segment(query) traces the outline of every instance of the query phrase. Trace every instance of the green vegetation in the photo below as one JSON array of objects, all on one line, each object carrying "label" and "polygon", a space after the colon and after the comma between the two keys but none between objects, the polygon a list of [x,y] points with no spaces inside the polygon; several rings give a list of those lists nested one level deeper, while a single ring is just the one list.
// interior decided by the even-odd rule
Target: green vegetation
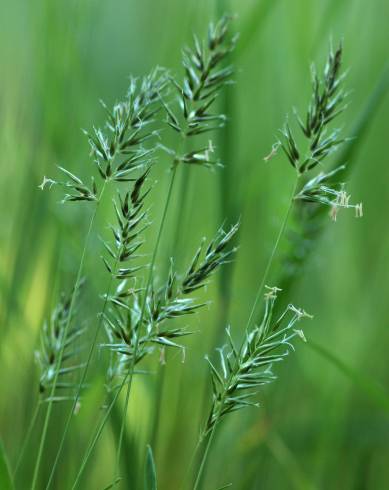
[{"label": "green vegetation", "polygon": [[[93,2],[56,3],[37,0],[7,5],[0,32],[3,73],[1,142],[3,151],[0,275],[1,366],[3,393],[0,403],[0,487],[6,489],[221,488],[386,488],[388,394],[386,360],[387,229],[385,207],[388,170],[385,160],[389,74],[384,32],[389,6],[379,0],[367,11],[361,0],[290,3],[282,0],[271,2],[118,2],[114,7]],[[221,17],[226,10],[238,15]]]}]

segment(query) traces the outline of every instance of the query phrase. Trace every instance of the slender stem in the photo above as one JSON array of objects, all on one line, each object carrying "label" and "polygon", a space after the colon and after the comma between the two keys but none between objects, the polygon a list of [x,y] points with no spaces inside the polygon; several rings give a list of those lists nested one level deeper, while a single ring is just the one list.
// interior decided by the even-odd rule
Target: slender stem
[{"label": "slender stem", "polygon": [[[57,362],[47,409],[42,432],[32,481],[31,490],[35,490],[36,488],[40,465],[47,435],[50,418],[53,406],[53,400],[63,356],[65,346],[65,342],[62,343]],[[78,288],[79,288],[87,250],[93,226],[97,213],[98,208],[102,198],[105,188],[106,182],[104,182],[93,213],[91,218],[86,236],[74,287],[71,299],[67,321],[63,333],[63,339],[66,339],[70,325]]]},{"label": "slender stem", "polygon": [[247,328],[249,327],[256,311],[256,309],[261,298],[262,292],[265,285],[275,257],[279,244],[284,233],[286,228],[293,205],[293,202],[298,182],[298,175],[293,185],[293,188],[291,193],[287,210],[280,228],[270,256],[267,263],[260,286],[258,287],[255,299],[247,322]]},{"label": "slender stem", "polygon": [[[92,452],[98,441],[101,435],[113,408],[128,378],[131,377],[128,382],[130,384],[134,371],[136,355],[139,344],[138,337],[134,348],[133,361],[128,371],[124,377],[113,398],[93,438],[87,449],[82,461],[74,482],[72,488],[74,490],[78,487],[81,477]],[[154,266],[157,254],[159,244],[162,233],[162,229],[165,221],[174,183],[176,172],[177,164],[175,161],[173,169],[167,197],[159,231],[158,233],[156,246],[154,250],[144,299],[142,306],[142,311],[139,324],[142,320],[145,312],[148,291],[151,285],[152,275],[152,270]],[[120,434],[119,445],[117,453],[117,458],[115,468],[115,475],[114,482],[116,479],[116,475],[118,468],[118,463],[120,459],[120,454],[124,430],[125,416],[123,420]],[[130,390],[127,388],[125,413],[127,413],[127,409]]]},{"label": "slender stem", "polygon": [[[263,277],[257,291],[256,295],[248,320],[246,328],[249,328],[253,318],[264,287],[273,263],[280,242],[286,228],[293,205],[293,202],[298,183],[298,175],[292,189],[287,210],[280,228],[275,242],[264,272]],[[207,460],[212,442],[214,438],[216,427],[220,418],[220,409],[216,418],[203,455],[194,485],[193,490],[198,490],[201,480],[201,479]],[[225,393],[221,398],[220,406],[222,409]]]},{"label": "slender stem", "polygon": [[15,466],[13,474],[14,479],[16,475],[24,456],[24,454],[28,444],[38,416],[41,404],[41,400],[40,399],[37,403],[26,434],[24,440],[22,447],[19,453],[18,459]]},{"label": "slender stem", "polygon": [[96,432],[89,445],[84,456],[79,470],[76,476],[76,478],[72,486],[72,490],[76,489],[78,486],[82,475],[88,461],[93,450],[101,435],[110,414],[127,379],[128,372],[123,379],[121,384],[117,390],[109,406],[106,411],[104,416],[101,422],[97,428]]},{"label": "slender stem", "polygon": [[103,320],[104,314],[107,305],[109,294],[110,296],[113,280],[113,276],[115,272],[122,250],[120,249],[115,260],[107,290],[101,312],[100,311],[99,320],[97,324],[84,368],[71,409],[67,418],[65,426],[57,453],[52,468],[48,482],[45,489],[48,490],[52,482],[59,460],[67,434],[69,430],[72,418],[83,387],[85,382],[88,370],[96,344]]},{"label": "slender stem", "polygon": [[[226,221],[226,226],[231,225],[236,222],[240,213],[236,211],[238,207],[237,192],[231,192],[235,185],[239,185],[234,174],[235,146],[235,130],[234,123],[236,115],[236,93],[234,85],[226,84],[220,94],[221,111],[227,118],[228,122],[218,133],[218,144],[221,160],[224,166],[223,171],[218,173],[219,177],[220,216],[222,221]],[[219,274],[218,287],[220,302],[218,324],[212,339],[213,343],[218,344],[220,339],[224,337],[224,330],[228,320],[231,301],[230,300],[233,281],[233,276],[236,265],[236,260],[227,263],[222,267]],[[216,0],[216,13],[218,19],[227,13],[231,11],[230,0]],[[233,49],[224,61],[224,67],[236,65],[236,53]],[[234,241],[238,242],[238,235],[236,235]]]},{"label": "slender stem", "polygon": [[[178,200],[178,211],[175,222],[175,227],[173,235],[173,241],[171,255],[174,259],[178,259],[179,257],[181,241],[183,234],[182,233],[188,200],[189,188],[191,174],[189,166],[183,166],[182,171],[182,180],[180,190],[180,194]],[[181,254],[181,258],[185,258]]]},{"label": "slender stem", "polygon": [[150,445],[153,449],[155,455],[158,444],[158,429],[160,420],[160,416],[166,379],[166,367],[160,362],[158,369],[156,383],[156,394],[154,398],[154,403],[153,418],[151,428]]},{"label": "slender stem", "polygon": [[197,490],[199,487],[208,457],[209,453],[215,434],[220,415],[220,411],[219,414],[216,419],[211,432],[208,438],[207,444],[204,451],[201,461],[193,488],[193,490]]},{"label": "slender stem", "polygon": [[[183,253],[179,254],[182,235],[186,235],[182,231],[187,208],[189,187],[191,172],[189,166],[183,165],[181,171],[180,189],[177,206],[178,211],[175,217],[175,230],[172,236],[172,241],[169,245],[171,252],[166,258],[168,262],[171,256],[177,264],[179,258],[184,260]],[[156,452],[156,444],[158,444],[158,431],[159,417],[160,415],[166,376],[166,368],[161,362],[158,367],[157,380],[157,392],[154,401],[154,411],[152,424],[150,445]],[[182,145],[184,148],[184,141]]]},{"label": "slender stem", "polygon": [[200,437],[193,452],[187,469],[181,486],[180,485],[180,490],[184,490],[186,486],[186,481],[190,479],[191,472],[195,462],[197,453],[201,446],[203,441],[202,437]]},{"label": "slender stem", "polygon": [[[172,173],[164,208],[151,261],[147,282],[144,294],[139,323],[141,327],[143,320],[146,309],[148,295],[152,282],[154,268],[165,223],[174,185],[178,163],[174,161],[173,166]],[[115,477],[114,482],[118,475],[120,460],[120,456],[128,407],[130,394],[138,349],[140,336],[138,334],[135,341],[134,351],[131,364],[128,375],[129,375],[122,421],[117,452],[116,459]]]}]

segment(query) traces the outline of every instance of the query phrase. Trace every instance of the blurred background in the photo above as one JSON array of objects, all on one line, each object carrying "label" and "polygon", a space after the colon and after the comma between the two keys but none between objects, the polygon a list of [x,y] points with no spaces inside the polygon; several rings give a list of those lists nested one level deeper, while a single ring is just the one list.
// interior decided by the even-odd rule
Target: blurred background
[{"label": "blurred background", "polygon": [[[0,432],[12,467],[15,463],[38,395],[39,372],[33,359],[40,328],[58,298],[58,291],[72,287],[90,214],[89,206],[61,205],[59,190],[41,192],[38,188],[44,175],[56,177],[56,163],[85,176],[91,171],[87,142],[80,129],[100,125],[105,117],[98,100],[111,104],[125,94],[129,75],[142,76],[158,63],[181,75],[181,49],[195,34],[205,35],[208,23],[225,11],[237,14],[232,26],[241,36],[234,58],[236,84],[227,88],[220,102],[230,122],[214,139],[225,168],[212,172],[200,168],[182,169],[158,265],[165,268],[183,185],[186,197],[180,239],[185,258],[193,254],[201,237],[211,237],[221,223],[242,219],[237,261],[215,277],[207,292],[213,303],[188,323],[198,333],[188,340],[185,364],[179,355],[169,355],[167,365],[159,368],[157,358],[148,364],[151,374],[136,379],[126,430],[122,466],[127,488],[143,488],[143,464],[147,442],[153,445],[161,489],[178,489],[187,469],[210,398],[210,383],[204,357],[223,341],[223,328],[230,323],[235,336],[241,333],[288,203],[294,173],[281,155],[266,164],[262,158],[268,154],[287,113],[295,106],[303,113],[310,96],[310,63],[324,64],[331,38],[336,43],[343,38],[350,104],[340,123],[346,135],[358,136],[348,146],[348,189],[355,201],[364,203],[365,217],[356,221],[352,211],[340,213],[337,223],[329,220],[302,271],[295,277],[283,299],[303,307],[316,318],[304,326],[308,344],[298,344],[296,353],[276,369],[280,379],[260,393],[261,408],[233,415],[221,425],[206,476],[205,489],[216,489],[229,482],[237,489],[386,489],[389,479],[388,261],[389,257],[388,205],[389,158],[387,148],[389,129],[388,4],[387,0],[294,0],[184,0],[123,0],[99,1],[1,0],[0,31],[0,145],[1,151],[0,214]],[[104,396],[103,378],[95,358],[95,376],[72,427],[53,488],[69,489]],[[100,259],[101,247],[98,237],[113,217],[108,199],[101,212],[85,268],[87,284],[80,307],[85,319],[94,324],[106,278]],[[105,431],[83,479],[82,489],[99,489],[111,481],[120,408]],[[44,488],[68,406],[55,408],[44,457],[39,488]],[[168,182],[168,161],[162,158],[155,171],[153,219],[158,221]],[[29,488],[42,419],[39,420],[17,481],[17,489]],[[285,238],[269,281],[274,286],[286,266],[282,259],[293,245]],[[150,230],[147,242],[152,244],[154,229]]]}]

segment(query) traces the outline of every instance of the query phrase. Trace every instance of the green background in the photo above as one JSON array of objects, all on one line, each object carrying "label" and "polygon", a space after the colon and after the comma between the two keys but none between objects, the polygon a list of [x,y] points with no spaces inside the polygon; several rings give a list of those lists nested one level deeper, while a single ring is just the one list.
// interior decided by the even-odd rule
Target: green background
[{"label": "green background", "polygon": [[[277,0],[218,2],[207,0],[113,0],[104,2],[93,0],[0,0],[0,146],[1,152],[0,215],[0,432],[12,466],[16,461],[36,398],[39,373],[33,357],[42,323],[55,303],[60,289],[69,288],[74,280],[90,212],[87,205],[61,205],[59,191],[38,191],[43,175],[56,177],[56,163],[87,177],[91,169],[87,142],[80,129],[102,124],[104,115],[97,100],[112,104],[125,93],[128,74],[143,75],[158,63],[181,75],[181,49],[194,32],[204,36],[208,22],[225,10],[237,14],[232,28],[242,34],[234,57],[236,85],[228,88],[221,101],[230,119],[226,128],[214,139],[226,168],[212,172],[199,168],[182,169],[159,259],[160,270],[165,270],[180,202],[180,187],[186,184],[184,216],[179,228],[182,259],[192,254],[202,236],[212,236],[220,224],[241,218],[240,244],[235,264],[214,279],[206,294],[213,303],[188,323],[198,333],[186,342],[188,347],[184,365],[179,354],[170,356],[163,370],[154,358],[148,366],[152,374],[136,379],[127,426],[121,473],[130,482],[124,488],[142,488],[146,443],[153,444],[161,489],[178,489],[188,466],[210,395],[204,355],[214,350],[221,329],[229,322],[237,338],[242,331],[288,202],[294,172],[281,155],[267,164],[263,161],[293,105],[303,112],[310,95],[310,62],[315,61],[322,67],[331,40],[343,39],[350,106],[340,122],[346,135],[359,134],[349,157],[348,189],[355,201],[364,201],[365,217],[356,221],[352,211],[340,213],[337,223],[329,221],[307,264],[283,298],[311,312],[315,319],[304,324],[308,344],[300,344],[283,365],[277,367],[278,381],[261,392],[261,408],[233,415],[221,425],[206,476],[205,489],[216,489],[230,481],[235,489],[386,489],[389,481],[388,256],[389,103],[388,40],[389,3],[385,0]],[[69,489],[104,396],[97,356],[92,381],[66,444],[53,488]],[[100,214],[86,263],[87,288],[79,309],[84,319],[94,324],[105,282],[99,238],[112,216],[109,198]],[[101,489],[111,481],[120,410],[109,424],[86,472],[82,489]],[[40,486],[45,486],[67,407],[56,407],[43,460]],[[158,183],[153,190],[152,218],[158,222],[167,187],[169,162],[162,157],[152,176]],[[16,483],[19,489],[29,488],[40,430],[40,418]],[[269,281],[275,286],[290,244],[285,238]],[[146,235],[150,252],[155,227]]]}]

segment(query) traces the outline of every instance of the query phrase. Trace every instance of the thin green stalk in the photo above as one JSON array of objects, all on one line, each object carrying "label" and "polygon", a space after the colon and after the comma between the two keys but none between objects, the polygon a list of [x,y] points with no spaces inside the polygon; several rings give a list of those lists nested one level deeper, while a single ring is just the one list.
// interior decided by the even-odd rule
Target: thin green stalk
[{"label": "thin green stalk", "polygon": [[114,271],[116,270],[119,258],[121,252],[119,251],[118,255],[114,264],[113,272],[111,275],[104,301],[102,309],[99,316],[99,320],[95,330],[92,342],[88,354],[84,369],[78,386],[76,395],[75,395],[71,409],[67,418],[65,426],[60,443],[52,468],[48,482],[45,489],[48,490],[53,480],[56,468],[57,467],[66,437],[69,430],[72,418],[83,387],[85,382],[89,367],[97,341],[103,320],[104,314],[112,287]]},{"label": "thin green stalk", "polygon": [[[184,222],[188,200],[188,196],[189,182],[191,174],[189,166],[183,166],[181,172],[180,190],[178,200],[178,212],[175,221],[175,230],[173,234],[173,242],[168,246],[171,246],[171,254],[167,259],[173,258],[177,260],[180,249],[179,245],[181,244],[180,238],[183,235],[182,230],[182,226]],[[158,428],[159,415],[161,412],[162,399],[165,383],[166,370],[164,365],[160,364],[158,369],[157,378],[157,391],[154,404],[154,415],[152,424],[150,445],[155,453],[158,436],[157,426]]]},{"label": "thin green stalk", "polygon": [[[92,452],[100,437],[112,410],[128,378],[133,376],[135,363],[133,362],[129,370],[124,377],[111,402],[91,442],[88,447],[85,455],[82,460],[80,468],[73,483],[72,490],[77,488],[84,470]],[[157,242],[153,254],[152,263],[151,261],[149,276],[145,293],[145,297],[143,302],[140,323],[143,319],[146,305],[147,293],[151,285],[152,275],[152,271],[157,254],[159,242],[162,234],[162,230],[166,217],[175,178],[177,166],[177,162],[174,162],[170,184],[160,227],[157,238]],[[121,447],[124,431],[124,417],[121,429],[119,444]],[[117,472],[118,466],[118,462],[120,459],[120,451],[118,446],[117,457],[117,461],[115,467],[115,473]],[[139,343],[138,344],[138,338],[136,344],[134,347],[134,359],[136,358],[136,354]],[[130,389],[127,389],[126,400],[129,396]]]},{"label": "thin green stalk", "polygon": [[[226,394],[225,392],[221,398],[220,408],[219,410],[207,442],[198,470],[193,488],[193,490],[198,490],[202,477],[209,454],[212,443],[215,436],[217,426],[220,418],[221,412]],[[201,445],[202,439],[201,437],[199,443],[197,446],[194,455]]]},{"label": "thin green stalk", "polygon": [[[270,256],[267,263],[261,282],[258,288],[252,308],[247,322],[246,329],[249,328],[255,313],[259,301],[262,295],[262,292],[266,282],[274,260],[279,245],[286,228],[293,205],[293,202],[297,187],[299,178],[299,175],[297,174],[291,193],[287,210],[280,228],[275,242]],[[212,442],[214,438],[217,424],[220,417],[220,412],[216,419],[207,443],[199,468],[193,489],[193,490],[197,490],[199,487],[209,453]]]},{"label": "thin green stalk", "polygon": [[122,382],[115,394],[100,424],[99,424],[93,437],[82,460],[80,468],[76,476],[76,478],[72,486],[72,490],[77,488],[84,470],[91,454],[94,448],[100,437],[111,412],[113,407],[115,404],[126,381],[128,376],[128,372],[124,377]]},{"label": "thin green stalk", "polygon": [[256,295],[247,323],[246,327],[247,329],[250,325],[254,316],[256,309],[261,298],[263,289],[265,285],[275,257],[279,244],[284,233],[286,228],[293,205],[293,202],[297,187],[298,183],[299,175],[297,177],[294,183],[287,210],[279,231],[277,238],[275,242],[270,256],[267,263],[260,286],[258,288]]},{"label": "thin green stalk", "polygon": [[13,477],[14,479],[16,475],[24,456],[25,451],[29,442],[33,429],[34,429],[39,412],[42,401],[40,399],[37,403],[26,434],[24,440],[22,447],[20,451],[19,456],[14,469],[13,473]]},{"label": "thin green stalk", "polygon": [[[224,168],[219,174],[220,194],[220,209],[221,221],[226,221],[226,225],[230,225],[234,223],[238,220],[240,214],[238,210],[236,193],[230,191],[236,184],[233,163],[235,159],[235,143],[234,138],[236,131],[234,125],[237,104],[236,97],[236,93],[232,85],[226,85],[220,95],[221,112],[226,116],[229,122],[222,129],[218,134],[218,143],[219,151]],[[225,326],[228,321],[233,277],[236,261],[231,261],[222,268],[219,277],[218,285],[220,306],[216,329],[212,339],[212,345],[218,344],[220,339],[224,333]],[[230,12],[230,0],[218,0],[216,3],[216,13],[219,18],[226,12]],[[234,65],[237,58],[236,51],[231,51],[223,66]],[[239,241],[239,233],[235,238],[237,245]],[[240,46],[240,39],[236,46]]]},{"label": "thin green stalk", "polygon": [[[227,117],[228,122],[218,134],[218,142],[219,152],[224,168],[219,174],[220,212],[221,221],[225,221],[228,226],[238,221],[240,214],[240,199],[239,194],[230,190],[240,186],[239,177],[234,171],[234,163],[236,159],[235,144],[236,127],[234,122],[237,117],[237,97],[234,85],[225,85],[220,95],[221,112]],[[211,345],[219,344],[224,335],[224,330],[229,318],[234,271],[236,267],[236,261],[231,261],[222,268],[219,275],[218,288],[220,305],[218,318]],[[237,61],[241,56],[244,48],[241,44],[242,40],[247,42],[247,38],[251,39],[250,33],[252,29],[251,24],[256,25],[253,34],[258,32],[269,8],[267,3],[262,1],[259,9],[253,7],[253,11],[243,23],[236,49],[230,52],[224,63],[224,66],[235,66]],[[231,12],[231,0],[216,0],[216,15],[220,17],[227,12]],[[237,246],[239,244],[239,230],[234,240]],[[204,396],[203,401],[208,397]],[[272,0],[273,4],[277,0]]]},{"label": "thin green stalk", "polygon": [[209,453],[215,433],[216,427],[216,422],[214,426],[215,427],[213,427],[207,442],[202,458],[196,478],[193,488],[193,490],[197,490],[199,487],[201,480],[205,467]]},{"label": "thin green stalk", "polygon": [[150,445],[153,449],[155,454],[158,441],[158,429],[160,418],[161,409],[166,377],[166,366],[160,363],[158,370],[156,383],[157,383],[155,400],[154,401],[154,415],[152,423],[151,436]]},{"label": "thin green stalk", "polygon": [[[58,358],[52,386],[42,432],[32,481],[31,490],[36,490],[38,475],[44,447],[47,435],[50,418],[53,406],[53,399],[56,387],[64,351],[65,344],[63,342]],[[106,181],[105,180],[99,196],[93,213],[91,218],[86,236],[78,270],[74,288],[73,291],[70,304],[68,318],[63,334],[63,338],[66,338],[70,325],[72,317],[72,313],[74,308],[76,296],[80,283],[87,249],[93,226],[97,213],[98,208],[105,190]]]},{"label": "thin green stalk", "polygon": [[178,259],[178,255],[180,252],[181,239],[183,234],[182,230],[188,202],[189,186],[190,182],[191,170],[189,166],[183,166],[182,171],[182,179],[180,188],[180,192],[178,200],[178,211],[175,222],[175,227],[173,235],[173,240],[171,256],[175,259]]},{"label": "thin green stalk", "polygon": [[[148,278],[144,295],[140,316],[139,325],[142,325],[142,323],[146,309],[147,301],[147,297],[152,283],[153,275],[153,271],[165,223],[174,185],[178,162],[174,162],[173,165],[172,173],[167,195],[155,245],[149,270]],[[117,452],[116,459],[115,477],[114,482],[118,475],[120,456],[128,407],[131,388],[136,361],[136,358],[139,345],[139,335],[137,335],[134,347],[134,351],[129,373],[123,416]]]},{"label": "thin green stalk", "polygon": [[186,483],[186,481],[190,479],[191,472],[195,462],[197,453],[201,446],[203,441],[204,440],[200,437],[195,448],[193,452],[184,478],[181,485],[180,490],[184,490]]},{"label": "thin green stalk", "polygon": [[296,490],[315,490],[316,488],[308,478],[300,467],[299,463],[292,450],[289,449],[278,433],[273,429],[268,435],[265,441],[268,448],[280,467],[283,468],[290,482],[290,485]]}]

